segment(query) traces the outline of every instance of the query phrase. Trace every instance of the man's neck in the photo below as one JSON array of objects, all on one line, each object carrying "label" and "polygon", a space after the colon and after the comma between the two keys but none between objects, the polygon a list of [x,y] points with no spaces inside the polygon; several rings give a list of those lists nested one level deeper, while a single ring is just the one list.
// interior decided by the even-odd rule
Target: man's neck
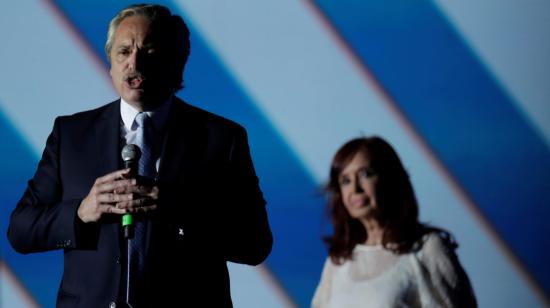
[{"label": "man's neck", "polygon": [[147,100],[141,101],[129,101],[123,100],[127,103],[140,112],[144,112],[153,111],[158,108],[166,102],[171,98],[171,95],[168,95],[163,97],[159,97],[156,99]]}]

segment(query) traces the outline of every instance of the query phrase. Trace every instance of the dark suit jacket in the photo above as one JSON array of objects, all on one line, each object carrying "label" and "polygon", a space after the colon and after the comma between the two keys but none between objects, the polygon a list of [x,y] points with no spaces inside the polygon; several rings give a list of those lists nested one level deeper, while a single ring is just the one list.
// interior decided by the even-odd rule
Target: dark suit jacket
[{"label": "dark suit jacket", "polygon": [[[159,174],[159,207],[150,217],[148,260],[146,274],[146,290],[149,300],[146,306],[159,307],[180,307],[199,304],[205,307],[231,307],[228,272],[225,261],[257,265],[269,255],[272,245],[272,237],[267,218],[265,204],[252,163],[245,130],[236,123],[191,106],[175,98],[167,124]],[[59,249],[64,249],[64,271],[57,299],[57,307],[109,307],[113,301],[121,308],[125,255],[125,245],[120,224],[121,217],[116,215],[104,217],[99,223],[84,224],[76,214],[80,202],[89,192],[96,178],[121,168],[120,153],[120,101],[116,101],[97,109],[57,118],[36,172],[11,217],[8,232],[9,241],[18,252],[27,253]]]}]

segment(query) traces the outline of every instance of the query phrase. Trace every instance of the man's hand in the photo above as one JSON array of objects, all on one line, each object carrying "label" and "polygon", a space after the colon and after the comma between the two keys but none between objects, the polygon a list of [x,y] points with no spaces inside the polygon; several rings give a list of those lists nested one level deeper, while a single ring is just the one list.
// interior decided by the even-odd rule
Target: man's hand
[{"label": "man's hand", "polygon": [[77,213],[80,219],[85,223],[92,222],[96,222],[105,214],[119,214],[134,213],[138,211],[145,212],[156,209],[156,202],[158,199],[158,187],[153,185],[140,185],[136,179],[128,177],[130,169],[125,169],[113,172],[99,178],[95,182],[86,198],[84,198],[79,207]]},{"label": "man's hand", "polygon": [[148,212],[157,208],[158,195],[159,191],[158,186],[156,186],[154,182],[148,179],[140,177],[133,185],[126,187],[119,187],[115,189],[115,194],[130,194],[129,198],[120,201],[116,203],[116,208],[125,210],[125,213]]}]

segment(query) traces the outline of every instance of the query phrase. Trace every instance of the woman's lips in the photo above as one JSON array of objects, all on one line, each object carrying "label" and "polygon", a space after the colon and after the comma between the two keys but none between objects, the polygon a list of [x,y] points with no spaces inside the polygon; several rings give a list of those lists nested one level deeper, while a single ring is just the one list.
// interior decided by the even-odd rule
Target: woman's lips
[{"label": "woman's lips", "polygon": [[368,205],[368,200],[363,198],[358,198],[360,199],[352,199],[351,201],[351,205],[355,207],[362,207]]}]

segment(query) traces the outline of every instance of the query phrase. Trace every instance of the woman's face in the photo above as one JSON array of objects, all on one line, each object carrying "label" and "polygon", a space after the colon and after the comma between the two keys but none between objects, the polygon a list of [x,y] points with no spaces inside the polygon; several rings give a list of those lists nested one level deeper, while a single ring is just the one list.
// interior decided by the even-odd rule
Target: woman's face
[{"label": "woman's face", "polygon": [[378,177],[374,170],[370,167],[370,163],[364,151],[359,151],[354,156],[348,165],[341,172],[338,180],[343,204],[351,217],[359,220],[371,218],[378,208],[376,192]]}]

